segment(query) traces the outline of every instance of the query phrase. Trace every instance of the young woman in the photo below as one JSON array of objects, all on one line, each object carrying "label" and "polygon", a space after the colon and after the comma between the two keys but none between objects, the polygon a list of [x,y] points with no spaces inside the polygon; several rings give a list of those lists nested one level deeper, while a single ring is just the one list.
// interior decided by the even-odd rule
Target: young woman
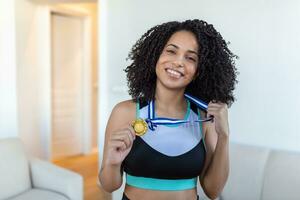
[{"label": "young woman", "polygon": [[[129,55],[132,62],[126,69],[129,91],[133,99],[118,103],[113,109],[106,128],[106,133],[103,160],[99,176],[102,187],[108,192],[112,192],[122,185],[123,172],[126,172],[126,184],[123,199],[138,200],[193,200],[198,199],[196,189],[198,177],[205,194],[212,199],[217,198],[225,185],[229,172],[229,158],[228,151],[229,139],[228,108],[234,100],[233,92],[236,82],[236,70],[234,62],[236,56],[229,50],[225,41],[212,25],[200,20],[195,19],[182,22],[170,22],[155,26],[146,32],[133,47]],[[200,99],[210,104],[201,107],[193,99]]]}]

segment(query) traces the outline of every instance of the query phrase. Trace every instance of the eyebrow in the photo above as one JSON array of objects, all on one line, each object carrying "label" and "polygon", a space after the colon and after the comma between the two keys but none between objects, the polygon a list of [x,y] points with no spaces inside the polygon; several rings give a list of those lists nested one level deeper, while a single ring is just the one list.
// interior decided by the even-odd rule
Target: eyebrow
[{"label": "eyebrow", "polygon": [[[173,44],[168,44],[167,47],[170,46],[172,46],[176,48],[176,49],[180,49],[179,48],[177,45]],[[188,50],[188,52],[196,54],[198,57],[198,53],[192,50]]]}]

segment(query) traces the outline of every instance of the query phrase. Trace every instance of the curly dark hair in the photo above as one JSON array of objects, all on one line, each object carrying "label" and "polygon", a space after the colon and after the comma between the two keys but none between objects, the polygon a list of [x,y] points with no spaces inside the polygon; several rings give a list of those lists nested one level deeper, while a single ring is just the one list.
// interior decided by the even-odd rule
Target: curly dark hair
[{"label": "curly dark hair", "polygon": [[168,40],[175,32],[183,30],[189,31],[193,33],[197,40],[199,48],[198,52],[199,60],[197,69],[200,75],[186,87],[186,92],[206,102],[213,100],[219,101],[231,105],[235,99],[233,91],[237,82],[236,77],[238,73],[235,66],[235,59],[239,58],[228,49],[227,44],[218,31],[216,31],[212,24],[209,24],[202,20],[195,19],[193,20],[187,20],[183,22],[173,21],[165,23],[155,26],[149,30],[135,43],[130,52],[127,59],[132,60],[132,63],[124,70],[127,74],[127,77],[129,92],[135,102],[136,102],[138,98],[143,98],[148,101],[155,99],[156,81],[156,72],[155,70],[156,64]]}]

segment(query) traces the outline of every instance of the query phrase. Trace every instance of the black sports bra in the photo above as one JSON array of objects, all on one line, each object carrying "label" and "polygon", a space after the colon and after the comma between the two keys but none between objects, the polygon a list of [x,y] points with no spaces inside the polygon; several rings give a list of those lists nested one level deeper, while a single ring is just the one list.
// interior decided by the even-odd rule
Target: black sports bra
[{"label": "black sports bra", "polygon": [[[127,184],[132,186],[146,189],[163,190],[181,190],[190,189],[196,187],[197,177],[200,175],[204,165],[206,153],[204,139],[202,136],[202,123],[197,123],[192,125],[180,125],[172,126],[162,125],[154,131],[149,130],[144,136],[137,136],[130,152],[122,163],[122,169],[126,172]],[[200,113],[196,106],[192,105],[191,106],[188,100],[188,106],[185,118],[192,120],[196,118],[200,119]],[[147,118],[148,106],[147,102],[142,101],[137,103],[137,118]]]}]

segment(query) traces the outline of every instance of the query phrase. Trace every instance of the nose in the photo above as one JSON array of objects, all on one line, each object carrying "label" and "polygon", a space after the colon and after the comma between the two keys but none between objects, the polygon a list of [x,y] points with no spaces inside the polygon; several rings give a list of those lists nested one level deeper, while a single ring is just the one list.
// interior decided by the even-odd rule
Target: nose
[{"label": "nose", "polygon": [[179,55],[175,57],[173,62],[176,67],[183,67],[184,65],[184,56]]}]

